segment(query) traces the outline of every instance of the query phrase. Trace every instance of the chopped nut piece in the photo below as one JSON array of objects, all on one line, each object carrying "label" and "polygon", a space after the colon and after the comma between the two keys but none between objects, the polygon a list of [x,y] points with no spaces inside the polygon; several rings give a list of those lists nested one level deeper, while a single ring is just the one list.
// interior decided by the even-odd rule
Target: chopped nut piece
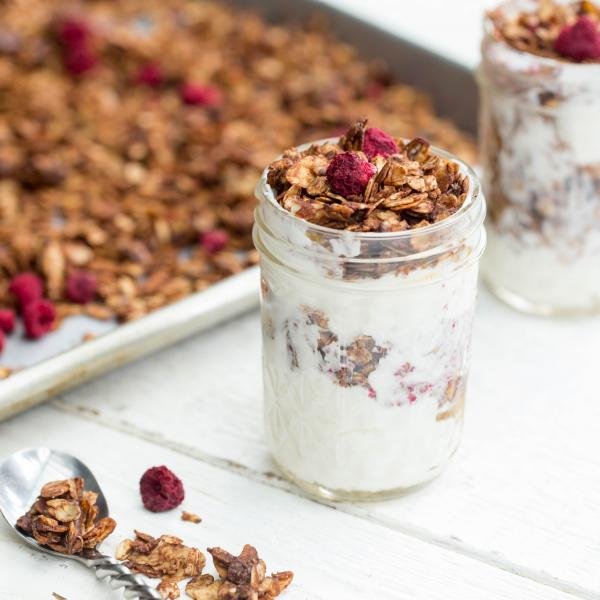
[{"label": "chopped nut piece", "polygon": [[54,551],[70,555],[88,552],[92,554],[96,547],[114,530],[116,523],[112,518],[107,517],[97,520],[98,510],[96,505],[97,493],[84,490],[85,482],[81,477],[67,480],[50,482],[44,485],[36,501],[27,513],[18,519],[16,526],[26,534],[31,536],[40,544],[49,546]]},{"label": "chopped nut piece", "polygon": [[202,521],[201,517],[193,513],[186,511],[182,511],[181,518],[184,521],[188,521],[194,523],[199,523]]}]

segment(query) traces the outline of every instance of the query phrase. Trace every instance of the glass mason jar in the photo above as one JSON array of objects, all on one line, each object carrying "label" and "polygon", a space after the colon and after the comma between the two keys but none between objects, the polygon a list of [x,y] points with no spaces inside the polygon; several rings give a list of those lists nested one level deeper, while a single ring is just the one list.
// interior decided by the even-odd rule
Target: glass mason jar
[{"label": "glass mason jar", "polygon": [[[538,56],[516,50],[496,36],[492,20],[487,18],[479,77],[482,100],[481,125],[481,144],[484,173],[483,185],[488,203],[488,246],[482,264],[482,275],[493,291],[507,303],[519,309],[540,314],[573,314],[600,311],[600,64],[578,64]],[[499,9],[509,15],[520,10],[532,10],[537,3],[530,0],[510,1]]]},{"label": "glass mason jar", "polygon": [[484,217],[485,205],[475,173],[466,165],[440,150],[433,151],[458,163],[470,180],[468,196],[462,208],[446,220],[418,229],[392,233],[358,233],[322,227],[297,218],[278,204],[264,174],[256,189],[259,202],[255,215],[254,242],[261,255],[264,399],[266,435],[273,457],[284,474],[311,494],[332,499],[370,499],[394,496],[436,477],[458,447],[461,435],[479,259],[485,245]]}]

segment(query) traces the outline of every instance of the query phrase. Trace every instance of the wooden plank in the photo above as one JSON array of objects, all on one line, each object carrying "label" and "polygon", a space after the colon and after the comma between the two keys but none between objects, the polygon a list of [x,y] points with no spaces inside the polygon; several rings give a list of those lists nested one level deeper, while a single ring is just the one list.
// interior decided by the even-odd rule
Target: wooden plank
[{"label": "wooden plank", "polygon": [[[497,600],[511,598],[522,600],[574,600],[572,596],[413,538],[391,529],[258,483],[164,448],[45,407],[23,415],[0,426],[0,456],[27,446],[46,445],[75,453],[91,467],[107,495],[113,515],[119,523],[117,531],[106,543],[108,551],[134,527],[155,534],[170,532],[201,548],[218,544],[234,550],[249,541],[258,547],[272,569],[294,569],[297,581],[285,596],[288,600],[313,599],[319,600],[376,598],[400,600]],[[0,527],[0,548],[3,558],[3,568],[9,568],[10,577],[2,577],[0,598],[13,600],[49,597],[52,590],[61,593],[71,600],[109,598],[78,565],[25,551],[15,540],[6,525]],[[140,474],[151,464],[168,464],[185,482],[186,496],[183,507],[201,514],[203,522],[197,525],[180,521],[178,510],[160,514],[149,513],[141,507],[137,486]]]},{"label": "wooden plank", "polygon": [[[371,506],[343,506],[339,507],[393,528],[517,571],[535,579],[591,597],[600,597],[600,459],[598,370],[590,367],[592,357],[599,355],[600,320],[547,320],[517,314],[482,292],[473,348],[473,361],[463,445],[446,473],[429,487],[399,500]],[[61,407],[218,465],[239,464],[250,476],[259,477],[273,468],[263,443],[260,379],[260,335],[257,315],[251,315],[120,371],[63,397]]]}]

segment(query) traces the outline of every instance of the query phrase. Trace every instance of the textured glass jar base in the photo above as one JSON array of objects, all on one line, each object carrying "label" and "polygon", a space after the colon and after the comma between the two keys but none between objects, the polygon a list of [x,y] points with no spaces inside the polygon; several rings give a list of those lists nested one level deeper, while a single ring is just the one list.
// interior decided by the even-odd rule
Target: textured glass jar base
[{"label": "textured glass jar base", "polygon": [[588,307],[575,307],[571,308],[546,304],[531,300],[490,280],[484,273],[482,278],[490,291],[499,299],[512,308],[524,313],[547,317],[577,317],[595,315],[600,314],[600,303],[595,304]]},{"label": "textured glass jar base", "polygon": [[376,501],[389,500],[403,496],[421,489],[426,486],[438,477],[444,470],[451,459],[458,449],[458,444],[445,462],[429,470],[419,482],[409,486],[396,488],[374,492],[373,491],[347,490],[332,489],[319,484],[302,480],[280,465],[277,460],[273,459],[277,468],[284,477],[310,496],[316,499],[325,500],[336,502],[371,502]]}]

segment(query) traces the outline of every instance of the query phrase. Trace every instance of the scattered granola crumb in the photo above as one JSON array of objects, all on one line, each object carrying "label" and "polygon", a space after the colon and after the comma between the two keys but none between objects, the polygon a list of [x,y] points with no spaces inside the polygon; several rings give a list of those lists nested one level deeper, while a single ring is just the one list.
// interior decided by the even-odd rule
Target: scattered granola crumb
[{"label": "scattered granola crumb", "polygon": [[379,156],[387,157],[391,155],[399,152],[399,148],[394,138],[384,131],[378,128],[372,127],[365,130],[363,150],[369,159]]},{"label": "scattered granola crumb", "polygon": [[0,309],[0,329],[3,333],[7,334],[11,334],[14,330],[15,324],[15,312],[11,309]]},{"label": "scattered granola crumb", "polygon": [[185,83],[181,89],[181,96],[185,104],[208,107],[214,107],[220,105],[223,97],[220,90],[212,86],[195,83]]},{"label": "scattered granola crumb", "polygon": [[163,512],[177,507],[184,499],[184,490],[182,482],[176,475],[165,466],[159,466],[148,469],[143,475],[140,481],[140,491],[145,508],[153,512]]},{"label": "scattered granola crumb", "polygon": [[52,595],[55,600],[67,600],[65,597],[55,592],[53,592]]},{"label": "scattered granola crumb", "polygon": [[201,517],[194,513],[193,513],[186,511],[182,511],[181,518],[184,521],[188,521],[196,524],[201,522],[202,521]]},{"label": "scattered granola crumb", "polygon": [[99,509],[96,505],[97,496],[95,492],[85,490],[85,481],[81,477],[72,479],[49,482],[42,487],[40,494],[28,512],[17,520],[16,527],[27,535],[32,537],[40,544],[47,546],[51,549],[62,554],[77,555],[92,552],[114,529],[117,523],[110,517],[98,518]]},{"label": "scattered granola crumb", "polygon": [[33,339],[38,339],[42,337],[52,330],[56,319],[56,310],[54,305],[51,301],[44,299],[39,299],[28,302],[23,309],[23,319],[26,337]]},{"label": "scattered granola crumb", "polygon": [[593,20],[588,16],[580,16],[574,24],[565,26],[561,31],[554,45],[555,50],[564,57],[570,58],[578,62],[600,59],[600,28],[598,22]]},{"label": "scattered granola crumb", "polygon": [[0,380],[2,380],[8,378],[14,371],[12,368],[4,366],[0,366]]},{"label": "scattered granola crumb", "polygon": [[21,309],[31,302],[42,298],[43,294],[43,283],[40,277],[33,273],[29,272],[24,272],[16,275],[12,278],[9,287],[9,292],[15,296]]},{"label": "scattered granola crumb", "polygon": [[77,304],[86,304],[92,301],[95,297],[97,289],[97,279],[94,274],[84,271],[78,271],[73,273],[67,278],[66,287],[66,294],[68,299]]},{"label": "scattered granola crumb", "polygon": [[211,230],[200,235],[200,242],[202,246],[208,253],[213,254],[223,250],[229,242],[230,238],[228,233],[223,230]]},{"label": "scattered granola crumb", "polygon": [[91,341],[97,338],[97,335],[91,332],[85,332],[82,337],[82,341],[85,342]]}]

